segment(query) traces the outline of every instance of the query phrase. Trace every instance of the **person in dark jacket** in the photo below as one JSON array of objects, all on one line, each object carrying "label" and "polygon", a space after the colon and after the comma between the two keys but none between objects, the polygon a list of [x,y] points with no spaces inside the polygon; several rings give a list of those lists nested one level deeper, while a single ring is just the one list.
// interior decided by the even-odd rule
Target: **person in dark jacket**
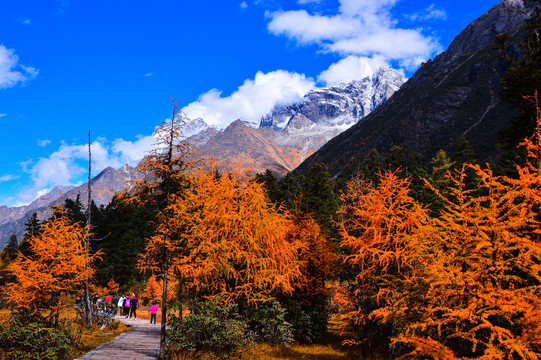
[{"label": "person in dark jacket", "polygon": [[134,319],[135,317],[136,319],[136,310],[138,306],[138,300],[135,294],[132,294],[132,297],[130,303],[130,311],[129,318],[131,319],[133,314]]}]

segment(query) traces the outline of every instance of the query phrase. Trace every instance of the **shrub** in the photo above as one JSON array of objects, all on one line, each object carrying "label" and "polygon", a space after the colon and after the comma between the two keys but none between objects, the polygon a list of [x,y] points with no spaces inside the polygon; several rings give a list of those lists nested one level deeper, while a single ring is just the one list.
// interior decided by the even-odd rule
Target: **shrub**
[{"label": "shrub", "polygon": [[292,325],[285,320],[286,310],[278,301],[274,300],[260,305],[255,309],[251,309],[248,314],[250,328],[256,335],[260,339],[273,345],[282,344],[287,344],[293,342],[293,334]]},{"label": "shrub", "polygon": [[236,304],[221,305],[214,301],[206,301],[198,304],[196,310],[183,319],[179,319],[175,317],[170,318],[168,323],[171,327],[169,333],[169,345],[168,349],[169,353],[175,352],[179,350],[186,352],[190,352],[193,357],[205,352],[211,352],[221,357],[227,357],[237,353],[240,348],[248,343],[250,339],[248,335],[248,326],[239,316]]},{"label": "shrub", "polygon": [[15,321],[8,325],[0,325],[0,358],[4,359],[23,360],[37,359],[44,360],[58,360],[71,359],[70,354],[76,343],[72,336],[64,329],[56,329],[48,327],[42,323],[31,323],[23,325]]}]

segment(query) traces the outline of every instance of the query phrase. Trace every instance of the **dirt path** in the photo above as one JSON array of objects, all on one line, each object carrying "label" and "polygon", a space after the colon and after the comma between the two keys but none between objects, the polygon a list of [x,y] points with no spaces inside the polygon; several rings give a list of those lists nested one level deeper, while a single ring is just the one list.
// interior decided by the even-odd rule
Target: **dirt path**
[{"label": "dirt path", "polygon": [[78,359],[79,360],[107,360],[111,359],[136,360],[154,360],[158,358],[159,353],[160,331],[160,324],[150,324],[149,320],[137,319],[122,319],[116,319],[129,325],[134,326],[132,330],[123,333],[108,343],[102,344]]}]

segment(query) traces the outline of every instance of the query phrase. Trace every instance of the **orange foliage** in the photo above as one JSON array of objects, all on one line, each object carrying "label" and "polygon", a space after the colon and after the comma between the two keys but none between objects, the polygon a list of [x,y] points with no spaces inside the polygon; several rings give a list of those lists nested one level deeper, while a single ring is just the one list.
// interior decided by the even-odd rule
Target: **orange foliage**
[{"label": "orange foliage", "polygon": [[[535,351],[541,343],[541,300],[539,290],[541,283],[541,245],[532,239],[532,232],[526,231],[536,224],[532,203],[525,200],[525,187],[519,186],[521,178],[513,183],[509,179],[495,176],[490,168],[482,169],[478,166],[466,165],[474,170],[479,180],[479,189],[467,191],[464,186],[465,169],[450,178],[454,185],[449,190],[449,197],[443,197],[446,205],[440,218],[434,220],[433,227],[439,231],[432,234],[435,240],[431,249],[436,261],[428,261],[424,276],[428,285],[423,287],[424,294],[415,301],[422,299],[423,310],[417,312],[417,318],[405,326],[405,332],[394,341],[406,343],[415,348],[410,355],[433,356],[434,351],[441,350],[440,357],[444,359],[450,348],[457,357],[492,359],[537,359],[539,354]],[[404,306],[419,306],[410,301],[405,301]],[[442,346],[431,346],[438,341]],[[407,298],[410,294],[402,294]]]},{"label": "orange foliage", "polygon": [[174,196],[167,210],[169,217],[168,223],[159,226],[157,235],[150,240],[145,255],[141,260],[140,265],[148,268],[156,267],[155,254],[161,252],[164,247],[168,249],[168,253],[174,254],[171,264],[176,274],[180,274],[184,283],[196,294],[222,294],[231,299],[241,296],[253,301],[269,299],[271,290],[278,289],[290,292],[300,277],[299,264],[297,258],[299,244],[287,236],[293,225],[288,215],[272,207],[267,201],[264,190],[260,184],[253,182],[240,182],[235,174],[226,174],[220,177],[213,171],[198,169],[192,179],[193,188],[183,197]]},{"label": "orange foliage", "polygon": [[419,240],[418,231],[428,219],[427,210],[408,195],[409,189],[409,180],[399,178],[396,172],[388,171],[380,175],[380,184],[375,188],[369,183],[356,178],[347,183],[347,193],[343,196],[344,204],[341,210],[344,219],[341,224],[342,246],[351,249],[351,253],[345,260],[361,269],[357,277],[359,284],[373,283],[373,279],[383,274],[390,275],[396,275],[413,270],[415,255],[422,245]]},{"label": "orange foliage", "polygon": [[156,276],[152,275],[149,279],[148,277],[147,285],[145,288],[145,290],[141,296],[142,299],[148,302],[149,301],[155,300],[157,301],[161,301],[162,296],[161,291],[162,293],[162,286],[164,286],[159,284],[156,280]]},{"label": "orange foliage", "polygon": [[20,253],[18,259],[9,268],[16,281],[8,286],[8,293],[11,302],[17,307],[27,308],[32,311],[49,310],[53,313],[57,313],[63,303],[65,296],[82,291],[85,280],[93,276],[94,270],[90,265],[97,254],[87,257],[84,239],[86,230],[77,223],[72,223],[61,207],[52,219],[44,225],[40,234],[30,236],[27,240],[33,255],[28,257]]},{"label": "orange foliage", "polygon": [[112,293],[115,294],[118,292],[119,288],[119,284],[114,281],[114,278],[110,278],[112,279],[108,282],[107,287],[108,293]]},{"label": "orange foliage", "polygon": [[345,309],[354,308],[349,314],[353,323],[359,327],[359,336],[370,343],[381,343],[381,332],[377,328],[375,321],[383,317],[381,324],[385,324],[388,318],[403,318],[408,316],[408,309],[402,308],[397,302],[404,289],[404,279],[415,275],[425,264],[418,259],[426,248],[424,240],[429,229],[425,225],[428,221],[427,210],[409,196],[409,181],[398,177],[396,172],[388,171],[379,174],[380,180],[377,187],[358,178],[353,179],[347,183],[347,189],[342,198],[344,204],[341,209],[343,219],[340,226],[343,239],[341,244],[347,254],[346,261],[357,271],[356,281],[352,284],[348,284],[351,292],[349,298],[344,296],[347,292],[341,291],[341,301],[348,300],[344,305]]},{"label": "orange foliage", "polygon": [[301,261],[300,265],[300,269],[303,276],[300,281],[296,284],[298,291],[306,297],[310,297],[324,295],[328,295],[329,290],[325,282],[331,277],[332,265],[337,261],[337,256],[330,245],[327,237],[321,229],[317,222],[310,215],[305,215],[297,220],[290,234],[291,240],[301,245],[298,257]]}]

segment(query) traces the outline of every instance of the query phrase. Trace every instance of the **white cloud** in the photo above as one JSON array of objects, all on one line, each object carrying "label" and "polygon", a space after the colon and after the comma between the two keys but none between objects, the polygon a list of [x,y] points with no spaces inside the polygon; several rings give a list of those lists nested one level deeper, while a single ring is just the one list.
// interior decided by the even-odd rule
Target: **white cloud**
[{"label": "white cloud", "polygon": [[6,113],[2,113],[1,115],[0,113],[0,118],[7,116],[7,114]]},{"label": "white cloud", "polygon": [[50,144],[52,142],[49,140],[38,140],[38,146],[43,147],[44,147]]},{"label": "white cloud", "polygon": [[272,18],[268,25],[268,29],[272,34],[279,35],[285,35],[288,37],[296,39],[300,44],[304,44],[319,43],[324,41],[335,40],[348,37],[352,34],[356,33],[359,25],[357,21],[339,16],[333,16],[311,15],[305,10],[297,10],[293,11],[267,13],[267,16]]},{"label": "white cloud", "polygon": [[415,13],[411,15],[406,16],[409,20],[414,21],[440,20],[447,20],[447,14],[445,10],[437,7],[435,4],[431,4],[429,7],[421,11]]},{"label": "white cloud", "polygon": [[21,23],[25,25],[32,25],[32,23],[30,19],[28,18],[26,18],[22,20]]},{"label": "white cloud", "polygon": [[[323,51],[336,53],[344,57],[352,55],[359,57],[384,57],[386,62],[396,61],[411,70],[421,62],[429,58],[442,49],[435,38],[423,34],[422,29],[417,28],[413,29],[401,28],[397,26],[397,20],[392,17],[390,10],[398,0],[339,0],[340,4],[336,14],[331,15],[311,14],[304,10],[280,11],[266,14],[270,19],[267,27],[270,33],[277,35],[282,35],[295,40],[301,45],[317,44]],[[435,18],[441,15],[440,10],[433,7],[426,13]]]},{"label": "white cloud", "polygon": [[326,70],[321,73],[318,77],[318,81],[324,83],[328,86],[351,82],[353,80],[360,80],[366,77],[372,76],[380,67],[389,68],[390,66],[383,56],[375,56],[371,58],[367,57],[360,57],[351,55],[333,64]]},{"label": "white cloud", "polygon": [[153,75],[153,73],[151,72],[144,74],[144,77],[152,77]]},{"label": "white cloud", "polygon": [[153,136],[142,136],[140,135],[137,140],[133,141],[127,141],[123,139],[116,139],[113,143],[112,151],[118,156],[120,162],[129,164],[131,166],[136,166],[141,159],[151,150],[156,140]]},{"label": "white cloud", "polygon": [[200,96],[198,101],[192,103],[183,108],[184,113],[190,118],[196,118],[200,117],[209,125],[223,128],[235,120],[240,119],[258,123],[263,115],[271,110],[278,103],[288,104],[300,100],[305,93],[314,88],[315,84],[313,80],[301,74],[279,70],[267,73],[258,72],[253,80],[248,78],[231,96],[222,97],[222,92],[217,89],[213,89]]},{"label": "white cloud", "polygon": [[1,45],[0,46],[0,88],[8,88],[14,86],[18,83],[23,83],[28,80],[33,79],[38,73],[37,69],[18,64],[19,59],[13,50]]},{"label": "white cloud", "polygon": [[319,3],[323,0],[298,0],[298,3],[301,4],[318,3]]},{"label": "white cloud", "polygon": [[9,175],[6,175],[0,176],[0,182],[6,182],[14,180],[19,178],[19,176],[13,175],[7,174]]},{"label": "white cloud", "polygon": [[245,9],[248,8],[248,5],[246,1],[242,1],[239,6],[240,6],[241,9]]},{"label": "white cloud", "polygon": [[[85,181],[88,168],[88,144],[64,144],[47,157],[43,157],[35,161],[29,160],[20,164],[23,170],[30,174],[31,185],[21,189],[14,202],[18,204],[27,204],[34,200],[40,195],[57,186],[78,185]],[[154,142],[152,136],[146,137],[140,136],[136,141],[131,142],[120,139],[110,142],[103,138],[98,138],[91,143],[92,159],[92,177],[110,166],[117,169],[126,163],[132,166],[136,166]]]}]

